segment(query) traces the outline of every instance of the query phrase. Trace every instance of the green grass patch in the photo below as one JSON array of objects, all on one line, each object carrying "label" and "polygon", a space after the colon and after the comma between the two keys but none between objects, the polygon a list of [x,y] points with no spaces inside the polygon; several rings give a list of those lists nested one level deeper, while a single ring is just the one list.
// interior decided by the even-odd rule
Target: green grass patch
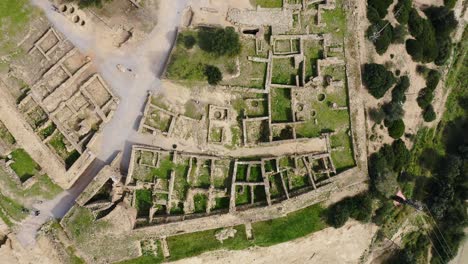
[{"label": "green grass patch", "polygon": [[27,211],[23,206],[12,199],[0,193],[0,210],[2,219],[5,218],[7,224],[13,224],[11,223],[13,222],[8,219],[11,219],[18,222],[24,219],[28,215]]},{"label": "green grass patch", "polygon": [[198,255],[204,252],[209,251],[223,249],[237,250],[246,248],[250,246],[250,242],[246,238],[244,225],[234,227],[237,231],[234,238],[229,238],[223,241],[223,244],[215,238],[215,234],[222,229],[217,229],[180,235],[167,238],[168,247],[171,254],[170,260],[172,261],[189,257]]},{"label": "green grass patch", "polygon": [[352,145],[351,137],[345,132],[341,132],[336,134],[331,137],[331,144],[332,148],[337,148],[332,151],[331,156],[336,169],[339,172],[354,166],[355,164],[353,156]]},{"label": "green grass patch", "polygon": [[248,165],[244,164],[238,164],[237,167],[236,176],[236,180],[237,182],[241,181],[246,181],[247,179],[247,173]]},{"label": "green grass patch", "polygon": [[23,32],[28,22],[30,21],[32,13],[32,8],[30,5],[28,0],[2,0],[0,3],[0,20],[2,24],[0,28],[0,55],[8,54],[16,51],[18,48],[15,42],[15,36],[17,36],[22,32]]},{"label": "green grass patch", "polygon": [[317,204],[289,214],[285,217],[275,219],[267,221],[252,223],[253,232],[255,236],[255,245],[262,246],[269,246],[298,238],[323,229],[326,227],[323,217],[326,210],[321,205]]},{"label": "green grass patch", "polygon": [[28,179],[35,175],[40,169],[39,165],[36,163],[24,149],[17,149],[12,152],[11,153],[12,159],[14,163],[10,165],[11,167],[19,177],[22,182],[24,182]]},{"label": "green grass patch", "polygon": [[273,65],[272,74],[272,78],[271,83],[275,84],[296,85],[296,75],[300,75],[299,73],[300,71],[294,67],[294,59],[292,58],[277,58],[272,60]]},{"label": "green grass patch", "polygon": [[272,108],[271,106],[272,116],[272,122],[285,122],[292,121],[292,114],[291,98],[290,89],[276,88],[271,90],[271,100]]},{"label": "green grass patch", "polygon": [[262,176],[261,169],[260,165],[254,165],[252,166],[251,166],[249,178],[249,182],[263,182],[263,178]]},{"label": "green grass patch", "polygon": [[65,219],[64,224],[64,228],[69,231],[69,233],[72,237],[77,243],[81,243],[90,239],[95,239],[91,237],[96,236],[96,233],[105,228],[109,226],[109,222],[99,221],[95,221],[93,214],[89,209],[82,207],[76,207],[70,214],[69,218]]},{"label": "green grass patch", "polygon": [[236,186],[236,205],[242,205],[250,203],[251,199],[250,187],[248,186]]},{"label": "green grass patch", "polygon": [[202,194],[196,194],[194,197],[194,201],[195,213],[202,213],[206,212],[208,200],[208,198],[206,195]]},{"label": "green grass patch", "polygon": [[[320,102],[317,100],[313,100],[311,103],[311,108],[316,112],[316,116],[308,120],[303,124],[297,126],[296,132],[299,137],[305,137],[309,138],[321,136],[319,135],[324,132],[337,131],[343,131],[349,129],[349,115],[348,111],[344,110],[332,110],[331,104],[335,103],[332,96],[327,95],[324,101]],[[316,125],[314,119],[317,119],[317,123]]]},{"label": "green grass patch", "polygon": [[305,75],[306,82],[315,77],[318,76],[317,67],[317,60],[323,58],[323,48],[320,42],[316,41],[305,41],[304,54],[306,58],[306,67],[305,71],[306,77]]},{"label": "green grass patch", "polygon": [[282,0],[250,0],[251,3],[254,7],[259,6],[263,7],[264,8],[281,8],[282,6]]}]

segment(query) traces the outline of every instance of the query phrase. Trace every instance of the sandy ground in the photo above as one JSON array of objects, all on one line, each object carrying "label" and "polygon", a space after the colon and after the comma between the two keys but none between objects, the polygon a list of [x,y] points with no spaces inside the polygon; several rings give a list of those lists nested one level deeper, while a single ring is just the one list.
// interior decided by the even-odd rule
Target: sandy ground
[{"label": "sandy ground", "polygon": [[191,0],[189,4],[191,7],[194,14],[192,21],[192,25],[202,25],[206,24],[228,26],[231,24],[226,21],[226,14],[229,8],[250,9],[254,8],[251,4],[249,0]]},{"label": "sandy ground", "polygon": [[370,224],[362,224],[355,221],[348,221],[346,225],[339,229],[331,228],[327,228],[321,231],[299,239],[269,247],[263,248],[256,248],[238,251],[218,251],[205,253],[199,256],[174,262],[178,264],[219,263],[249,263],[253,264],[270,263],[358,263],[361,256],[368,247],[372,237],[377,232],[377,226]]}]

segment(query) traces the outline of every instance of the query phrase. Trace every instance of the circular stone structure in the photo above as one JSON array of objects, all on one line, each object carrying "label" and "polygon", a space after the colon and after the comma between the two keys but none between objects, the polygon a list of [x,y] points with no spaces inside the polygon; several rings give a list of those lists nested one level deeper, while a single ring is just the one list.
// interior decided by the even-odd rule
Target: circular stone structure
[{"label": "circular stone structure", "polygon": [[322,93],[317,96],[317,100],[320,102],[324,101],[326,97],[325,94]]}]

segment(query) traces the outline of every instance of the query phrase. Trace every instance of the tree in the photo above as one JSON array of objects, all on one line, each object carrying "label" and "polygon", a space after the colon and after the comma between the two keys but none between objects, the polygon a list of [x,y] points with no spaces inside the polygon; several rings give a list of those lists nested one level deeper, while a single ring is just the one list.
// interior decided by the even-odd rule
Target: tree
[{"label": "tree", "polygon": [[364,84],[372,95],[377,99],[382,98],[387,91],[395,82],[395,78],[392,72],[387,70],[383,65],[373,63],[369,63],[364,65],[363,77],[362,75]]},{"label": "tree", "polygon": [[406,41],[406,45],[405,45],[407,53],[411,56],[413,61],[422,61],[423,59],[423,49],[422,45],[418,40],[414,39],[409,39]]},{"label": "tree", "polygon": [[350,214],[348,206],[347,207],[345,203],[341,203],[339,202],[334,204],[329,207],[328,212],[327,223],[332,226],[336,228],[342,227],[346,222],[349,218]]},{"label": "tree", "polygon": [[373,40],[374,45],[377,53],[381,55],[385,53],[392,42],[393,38],[393,27],[385,20],[381,20],[375,24],[369,26],[369,27],[366,33],[369,39],[370,38],[376,33],[379,32],[379,37]]},{"label": "tree", "polygon": [[[398,1],[393,10],[396,19],[399,23],[403,25],[408,23],[409,16],[412,9],[412,0],[398,0]],[[398,15],[397,13],[398,11]]]},{"label": "tree", "polygon": [[424,32],[424,28],[425,20],[419,16],[419,15],[416,9],[412,8],[409,14],[408,20],[409,30],[409,31],[413,37],[417,38],[421,36]]},{"label": "tree", "polygon": [[431,22],[437,34],[444,37],[449,37],[450,33],[454,31],[458,23],[455,18],[454,11],[446,7],[442,6],[438,7],[432,6],[424,10],[424,12]]},{"label": "tree", "polygon": [[219,83],[222,79],[222,74],[218,67],[210,65],[206,65],[205,70],[205,74],[207,77],[208,83],[211,85],[215,85]]},{"label": "tree", "polygon": [[426,86],[429,90],[434,91],[436,88],[440,80],[441,76],[440,72],[434,69],[431,69],[428,73],[426,79]]},{"label": "tree", "polygon": [[432,91],[427,88],[423,88],[419,93],[417,100],[417,102],[421,109],[425,109],[426,108],[431,104],[434,97],[434,95]]},{"label": "tree", "polygon": [[411,157],[410,152],[407,148],[405,144],[401,139],[397,139],[392,143],[392,147],[394,155],[395,162],[393,167],[394,171],[399,172],[405,167],[409,164],[410,158]]},{"label": "tree", "polygon": [[221,28],[214,29],[208,28],[204,28],[199,31],[198,36],[199,41],[199,45],[201,49],[214,54],[217,56],[224,56],[222,55],[233,56],[240,54],[241,47],[240,43],[239,36],[235,31],[233,27],[226,27],[225,29]]},{"label": "tree", "polygon": [[376,23],[378,23],[381,19],[379,14],[376,9],[370,6],[368,6],[367,9],[367,17],[369,21],[371,24]]},{"label": "tree", "polygon": [[437,39],[438,51],[438,55],[434,62],[436,65],[440,66],[444,64],[449,58],[451,54],[452,49],[452,45],[451,38],[449,38],[445,37],[445,38],[438,36]]},{"label": "tree", "polygon": [[423,118],[425,122],[431,122],[435,120],[436,118],[436,114],[432,105],[430,105],[426,107],[423,112]]},{"label": "tree", "polygon": [[397,192],[398,188],[397,178],[397,174],[392,171],[388,170],[390,169],[385,169],[384,171],[378,174],[376,178],[372,180],[375,190],[380,194],[388,198],[392,196]]},{"label": "tree", "polygon": [[402,119],[401,119],[393,121],[389,124],[388,129],[389,134],[392,138],[397,139],[401,137],[404,133],[405,131],[405,125]]},{"label": "tree", "polygon": [[368,0],[368,6],[373,7],[378,13],[380,17],[380,18],[384,18],[387,15],[388,11],[387,11],[389,6],[393,3],[393,0]]}]

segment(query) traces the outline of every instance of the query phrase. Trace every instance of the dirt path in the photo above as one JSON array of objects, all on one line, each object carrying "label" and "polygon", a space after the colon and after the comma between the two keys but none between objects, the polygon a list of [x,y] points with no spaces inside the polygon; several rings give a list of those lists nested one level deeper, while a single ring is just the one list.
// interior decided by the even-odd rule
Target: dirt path
[{"label": "dirt path", "polygon": [[371,239],[378,229],[375,225],[369,224],[361,224],[355,221],[348,221],[346,225],[339,229],[331,228],[327,228],[321,231],[299,239],[264,248],[256,248],[238,251],[218,251],[205,253],[200,256],[173,262],[177,264],[220,263],[249,263],[253,264],[274,263],[358,263],[361,256],[368,247]]}]

